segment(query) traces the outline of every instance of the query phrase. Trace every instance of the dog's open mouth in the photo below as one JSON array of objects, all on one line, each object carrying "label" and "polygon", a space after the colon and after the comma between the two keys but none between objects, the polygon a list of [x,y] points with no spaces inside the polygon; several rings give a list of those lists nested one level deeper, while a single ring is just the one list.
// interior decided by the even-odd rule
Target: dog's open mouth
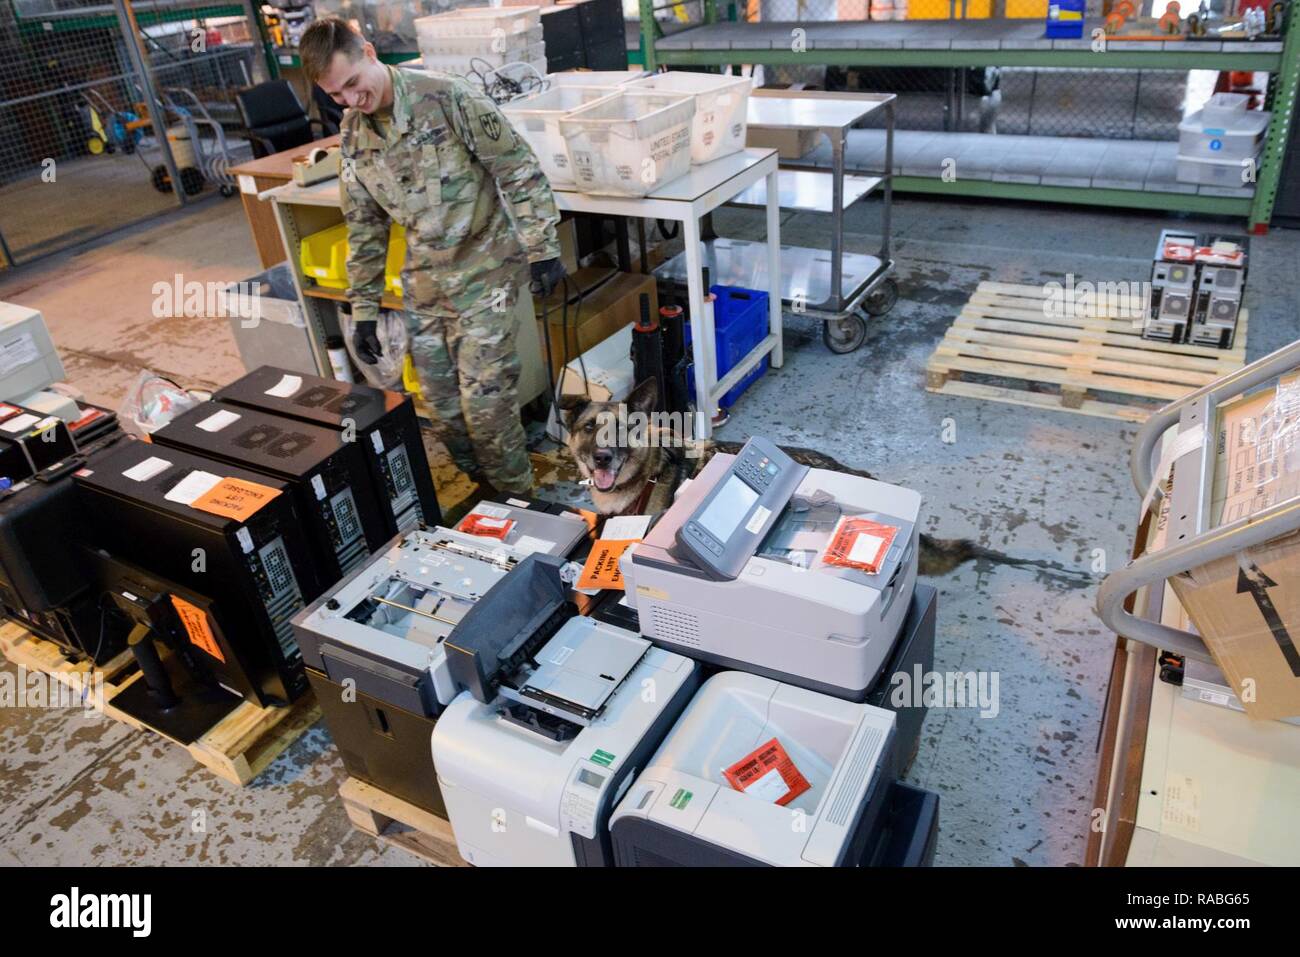
[{"label": "dog's open mouth", "polygon": [[592,481],[594,486],[598,491],[605,492],[611,490],[615,485],[617,478],[618,470],[597,468],[592,470]]}]

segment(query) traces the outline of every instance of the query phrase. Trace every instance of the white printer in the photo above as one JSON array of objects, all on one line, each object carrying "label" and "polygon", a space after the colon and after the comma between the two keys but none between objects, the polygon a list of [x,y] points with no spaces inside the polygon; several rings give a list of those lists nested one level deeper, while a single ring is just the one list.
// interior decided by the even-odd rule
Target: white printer
[{"label": "white printer", "polygon": [[[893,782],[894,713],[869,705],[853,703],[742,672],[722,672],[708,679],[609,819],[617,866],[857,866],[865,864],[920,865],[931,861],[938,814],[938,796]],[[738,765],[747,770],[763,757],[740,791],[723,772]],[[791,787],[775,753],[788,760],[804,791]]]},{"label": "white printer", "polygon": [[491,522],[512,522],[504,539],[468,534],[441,527],[412,531],[399,537],[293,618],[293,625],[306,665],[337,683],[351,677],[359,691],[431,718],[456,696],[445,663],[443,641],[472,606],[520,562],[535,551],[566,557],[588,532],[586,522],[575,513],[552,514],[538,509],[482,502],[470,511],[488,516]]},{"label": "white printer", "polygon": [[690,699],[697,685],[697,665],[687,658],[654,647],[635,633],[575,614],[559,572],[561,560],[535,554],[519,565],[467,613],[445,642],[450,670],[462,692],[443,712],[432,731],[431,749],[439,787],[462,858],[478,866],[606,866],[613,863],[607,824],[613,806]]},{"label": "white printer", "polygon": [[14,303],[0,302],[0,401],[15,401],[31,395],[64,378],[65,371],[40,312]]},{"label": "white printer", "polygon": [[[917,492],[852,475],[798,465],[767,440],[754,436],[736,456],[717,454],[684,490],[643,541],[623,553],[619,566],[643,633],[659,645],[726,668],[737,668],[854,701],[863,701],[888,660],[910,605],[916,579],[921,498]],[[825,562],[842,522],[857,518],[893,531],[872,572]]]}]

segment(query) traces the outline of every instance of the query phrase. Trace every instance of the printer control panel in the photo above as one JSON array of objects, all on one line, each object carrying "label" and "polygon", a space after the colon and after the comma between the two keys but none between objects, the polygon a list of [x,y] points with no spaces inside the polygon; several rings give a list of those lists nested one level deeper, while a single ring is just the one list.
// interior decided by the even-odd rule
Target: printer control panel
[{"label": "printer control panel", "polygon": [[753,437],[748,441],[726,473],[678,530],[674,552],[716,580],[731,580],[736,578],[807,473],[807,467],[799,465],[767,439]]},{"label": "printer control panel", "polygon": [[[582,760],[577,763],[566,784],[561,804],[561,825],[563,829],[590,839],[595,839],[597,815],[602,796],[616,769],[587,760]],[[605,752],[597,750],[596,756],[604,758]]]}]

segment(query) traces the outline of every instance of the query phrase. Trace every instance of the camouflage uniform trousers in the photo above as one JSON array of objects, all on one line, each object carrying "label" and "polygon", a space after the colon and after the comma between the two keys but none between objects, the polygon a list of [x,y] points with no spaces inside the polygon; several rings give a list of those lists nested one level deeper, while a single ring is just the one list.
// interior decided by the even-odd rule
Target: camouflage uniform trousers
[{"label": "camouflage uniform trousers", "polygon": [[434,414],[434,433],[447,447],[457,467],[471,476],[483,476],[500,491],[527,495],[533,487],[533,474],[519,412],[518,389],[521,365],[516,346],[518,327],[515,298],[528,287],[527,265],[510,264],[474,277],[460,291],[448,292],[433,289],[425,270],[416,265],[404,285],[410,296],[406,317],[413,359],[424,398]]}]

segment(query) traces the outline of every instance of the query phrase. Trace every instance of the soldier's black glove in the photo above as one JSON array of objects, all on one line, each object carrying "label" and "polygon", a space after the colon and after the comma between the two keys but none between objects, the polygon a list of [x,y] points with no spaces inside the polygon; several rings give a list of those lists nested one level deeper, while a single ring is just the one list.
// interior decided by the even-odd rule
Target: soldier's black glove
[{"label": "soldier's black glove", "polygon": [[382,345],[377,334],[377,321],[357,321],[353,331],[352,342],[357,358],[367,364],[376,364],[383,353]]},{"label": "soldier's black glove", "polygon": [[552,292],[564,279],[566,272],[559,258],[530,263],[530,290],[533,294],[548,297]]}]

